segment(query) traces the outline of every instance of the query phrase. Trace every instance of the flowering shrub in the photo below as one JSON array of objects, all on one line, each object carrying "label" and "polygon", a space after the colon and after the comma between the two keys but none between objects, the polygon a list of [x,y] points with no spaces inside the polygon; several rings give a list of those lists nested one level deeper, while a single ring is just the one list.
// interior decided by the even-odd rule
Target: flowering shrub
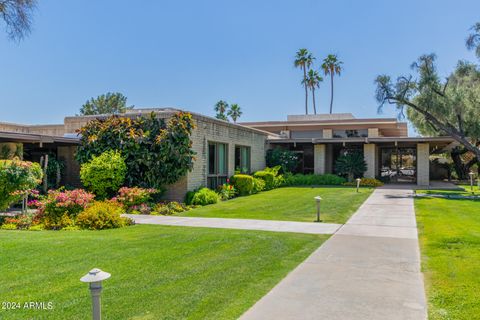
[{"label": "flowering shrub", "polygon": [[236,196],[236,191],[233,185],[229,184],[228,185],[229,179],[227,179],[227,184],[223,184],[223,185],[218,187],[217,192],[222,200],[227,200]]},{"label": "flowering shrub", "polygon": [[50,190],[46,198],[40,202],[38,213],[38,219],[45,224],[46,229],[59,229],[67,226],[71,226],[75,224],[76,216],[88,206],[93,200],[95,196],[81,189],[76,189],[70,191]]},{"label": "flowering shrub", "polygon": [[28,190],[34,189],[41,181],[43,174],[39,164],[25,161],[15,160],[0,160],[0,210],[6,209],[13,203],[20,200],[22,196],[28,192]]},{"label": "flowering shrub", "polygon": [[[360,185],[360,186],[367,187],[378,187],[383,185],[383,182],[373,178],[361,178]],[[351,182],[347,182],[342,185],[349,186],[356,186],[357,184],[356,180]]]},{"label": "flowering shrub", "polygon": [[123,209],[119,204],[111,201],[96,201],[78,215],[77,220],[77,224],[80,228],[93,230],[97,230],[115,228],[119,228],[133,223],[132,222],[131,219],[122,217]]},{"label": "flowering shrub", "polygon": [[164,203],[158,203],[154,208],[152,212],[152,214],[166,215],[170,215],[190,210],[190,207],[184,204],[173,201],[172,202]]},{"label": "flowering shrub", "polygon": [[129,214],[133,210],[139,211],[141,205],[148,205],[148,203],[152,201],[152,195],[158,192],[156,189],[147,189],[136,187],[123,187],[118,191],[118,195],[111,200],[117,202],[124,208],[125,212],[126,210]]},{"label": "flowering shrub", "polygon": [[14,217],[9,217],[4,219],[4,224],[12,224],[16,225],[16,229],[28,229],[32,224],[32,215],[25,214],[21,214]]}]

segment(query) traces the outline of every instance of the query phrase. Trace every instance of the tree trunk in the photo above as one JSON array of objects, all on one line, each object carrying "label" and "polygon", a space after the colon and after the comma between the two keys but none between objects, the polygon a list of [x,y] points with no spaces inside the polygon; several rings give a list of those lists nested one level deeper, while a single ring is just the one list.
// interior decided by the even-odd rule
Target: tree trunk
[{"label": "tree trunk", "polygon": [[315,96],[314,91],[315,93],[315,89],[313,87],[312,90],[313,104],[314,114],[317,114],[316,107]]},{"label": "tree trunk", "polygon": [[304,75],[304,80],[305,96],[305,110],[307,116],[308,114],[308,90],[306,80],[306,66],[303,67]]},{"label": "tree trunk", "polygon": [[331,95],[330,110],[330,114],[332,114],[333,106],[333,97],[334,91],[333,84],[334,86],[333,81],[333,72],[331,72]]}]

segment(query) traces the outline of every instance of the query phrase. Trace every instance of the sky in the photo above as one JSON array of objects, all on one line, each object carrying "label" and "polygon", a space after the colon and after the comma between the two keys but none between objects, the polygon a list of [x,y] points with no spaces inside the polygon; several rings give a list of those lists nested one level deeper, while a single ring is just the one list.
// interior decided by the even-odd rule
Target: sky
[{"label": "sky", "polygon": [[[175,107],[214,116],[213,106],[220,99],[239,104],[243,111],[240,121],[285,120],[287,114],[304,114],[304,91],[301,85],[302,72],[293,66],[294,55],[299,48],[308,48],[316,58],[315,68],[319,69],[322,59],[329,53],[337,54],[344,63],[342,76],[335,78],[334,112],[351,112],[357,117],[396,117],[394,106],[387,106],[381,115],[377,114],[374,80],[378,74],[400,75],[411,73],[409,66],[421,55],[434,52],[438,57],[438,70],[446,77],[460,59],[477,61],[473,53],[466,50],[465,41],[470,27],[480,19],[480,0],[404,0],[400,1],[370,0],[359,1],[269,0],[215,1],[93,0],[71,1],[38,0],[31,34],[19,43],[9,40],[0,21],[0,121],[30,124],[62,123],[65,116],[75,115],[86,100],[107,92],[120,92],[128,97],[128,104],[141,108],[160,107]],[[324,81],[316,94],[319,113],[328,113],[330,94],[330,81]]]}]

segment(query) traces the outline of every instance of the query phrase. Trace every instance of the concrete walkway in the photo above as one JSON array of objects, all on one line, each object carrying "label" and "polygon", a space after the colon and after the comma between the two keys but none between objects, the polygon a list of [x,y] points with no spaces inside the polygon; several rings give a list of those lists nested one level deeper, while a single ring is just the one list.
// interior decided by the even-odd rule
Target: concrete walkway
[{"label": "concrete walkway", "polygon": [[381,319],[426,319],[426,306],[422,275],[420,271],[420,260],[415,217],[411,190],[382,188],[375,191],[343,227],[301,264],[242,316],[241,319],[343,319],[366,319],[370,320]]},{"label": "concrete walkway", "polygon": [[165,216],[139,215],[130,215],[123,215],[132,218],[138,224],[152,224],[178,226],[198,227],[219,228],[253,230],[273,231],[315,234],[334,234],[341,226],[340,224],[299,222],[285,221],[260,220],[244,219],[205,218],[189,217]]}]

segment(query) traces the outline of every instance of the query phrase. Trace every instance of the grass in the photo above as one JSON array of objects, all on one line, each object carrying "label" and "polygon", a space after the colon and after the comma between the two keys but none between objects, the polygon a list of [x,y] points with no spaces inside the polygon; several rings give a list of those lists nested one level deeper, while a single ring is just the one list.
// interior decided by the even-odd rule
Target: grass
[{"label": "grass", "polygon": [[429,304],[429,319],[476,319],[480,313],[480,305],[478,301],[480,289],[480,201],[460,199],[417,198],[415,202],[419,232],[419,237],[422,255],[422,268],[425,275],[427,292]]},{"label": "grass", "polygon": [[184,216],[207,217],[234,218],[253,219],[276,220],[298,221],[311,222],[316,219],[316,206],[314,196],[322,196],[321,209],[321,219],[323,222],[336,223],[345,223],[348,219],[366,199],[374,189],[366,188],[361,188],[357,194],[355,188],[347,187],[287,187],[276,189],[245,197],[240,197],[216,204],[198,208],[179,214]]},{"label": "grass", "polygon": [[[458,185],[459,187],[463,189],[464,190],[417,190],[416,192],[419,194],[430,194],[447,195],[445,196],[452,195],[470,196],[472,195],[471,186],[469,185]],[[473,195],[477,195],[476,196],[480,195],[480,190],[477,185],[473,185]]]},{"label": "grass", "polygon": [[105,282],[102,297],[104,319],[236,319],[264,295],[290,271],[326,240],[329,236],[200,228],[153,226],[142,225],[120,229],[100,231],[43,231],[37,232],[15,231],[0,231],[0,300],[23,303],[31,301],[53,303],[54,310],[0,310],[0,319],[89,319],[91,306],[88,286],[78,280],[90,269],[97,267],[111,273],[112,277]]}]

